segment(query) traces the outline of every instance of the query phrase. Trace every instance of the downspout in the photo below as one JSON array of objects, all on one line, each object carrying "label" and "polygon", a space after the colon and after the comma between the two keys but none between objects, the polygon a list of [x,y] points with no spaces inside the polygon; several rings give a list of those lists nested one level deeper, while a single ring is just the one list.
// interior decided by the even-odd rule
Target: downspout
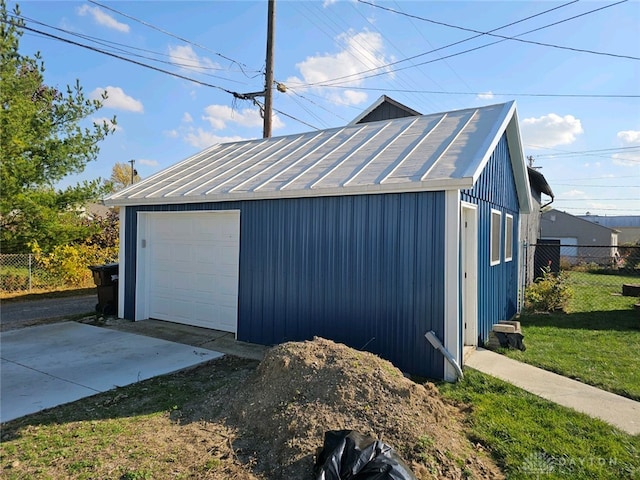
[{"label": "downspout", "polygon": [[444,346],[440,340],[439,340],[434,331],[430,331],[425,334],[426,339],[430,342],[433,347],[441,352],[447,360],[453,367],[459,380],[462,380],[464,376],[461,368],[453,356]]},{"label": "downspout", "polygon": [[554,202],[554,197],[555,196],[551,195],[551,200],[545,204],[540,207],[541,212],[545,207],[546,207],[550,205]]}]

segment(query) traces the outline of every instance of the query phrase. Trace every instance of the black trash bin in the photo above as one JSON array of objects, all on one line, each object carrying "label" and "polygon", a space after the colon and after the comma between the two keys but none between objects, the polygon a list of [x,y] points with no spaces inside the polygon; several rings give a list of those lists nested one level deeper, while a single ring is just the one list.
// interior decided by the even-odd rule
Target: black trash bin
[{"label": "black trash bin", "polygon": [[118,308],[118,281],[119,263],[108,264],[89,267],[93,274],[94,281],[97,288],[98,300],[96,307],[96,313],[104,315],[116,315]]}]

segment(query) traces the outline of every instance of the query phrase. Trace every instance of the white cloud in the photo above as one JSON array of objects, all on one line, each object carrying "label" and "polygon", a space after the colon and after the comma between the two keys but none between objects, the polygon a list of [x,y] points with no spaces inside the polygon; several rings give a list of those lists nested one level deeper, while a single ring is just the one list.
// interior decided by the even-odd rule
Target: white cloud
[{"label": "white cloud", "polygon": [[337,3],[338,0],[324,0],[323,5],[324,9],[325,8],[336,3]]},{"label": "white cloud", "polygon": [[477,95],[477,99],[485,100],[489,100],[494,98],[494,94],[490,91],[482,93],[481,93]]},{"label": "white cloud", "polygon": [[[121,87],[108,86],[104,88],[97,88],[90,93],[89,98],[94,99],[100,99],[105,107],[120,110],[142,113],[144,109],[142,102],[131,97],[125,94]],[[106,89],[107,93],[107,99],[102,100],[101,95]]]},{"label": "white cloud", "polygon": [[[640,166],[640,150],[633,150],[631,151],[623,152],[612,155],[614,165],[628,167],[636,167]],[[640,145],[640,131],[628,130],[626,131],[621,131],[617,133],[617,137],[620,141],[623,147],[632,147]]]},{"label": "white cloud", "polygon": [[163,133],[166,137],[173,138],[178,138],[179,136],[179,132],[175,129],[171,129],[173,130],[167,130],[163,131]]},{"label": "white cloud", "polygon": [[576,198],[574,197],[579,197],[581,198],[586,196],[586,193],[583,191],[575,189],[569,191],[564,193],[562,196],[567,197]]},{"label": "white cloud", "polygon": [[88,14],[93,17],[94,21],[100,25],[122,32],[127,33],[130,31],[129,25],[119,22],[114,18],[99,8],[90,6],[85,4],[79,7],[77,10],[78,15],[83,16]]},{"label": "white cloud", "polygon": [[159,163],[157,160],[147,159],[137,159],[136,162],[141,163],[139,164],[155,167],[159,165]]},{"label": "white cloud", "polygon": [[[340,81],[340,86],[357,87],[363,83],[365,74],[360,75],[360,72],[384,66],[392,61],[392,57],[385,56],[383,38],[379,33],[366,31],[358,32],[351,30],[337,36],[335,41],[343,47],[336,53],[326,53],[308,57],[296,65],[302,78],[295,76],[288,78],[286,83],[290,83],[295,88],[305,88],[295,84],[315,84],[342,77],[348,77]],[[363,92],[358,93],[353,90],[338,92],[333,89],[328,90],[321,87],[310,87],[326,94],[324,95],[335,103],[355,105],[365,102],[369,96]],[[389,71],[389,67],[377,71],[375,72]]]},{"label": "white cloud", "polygon": [[111,118],[103,117],[95,117],[91,119],[93,123],[101,126],[101,125],[105,123],[111,128],[115,128],[115,132],[123,131],[122,127],[118,125],[113,123]]},{"label": "white cloud", "polygon": [[193,121],[193,117],[187,112],[183,113],[182,122],[187,123],[192,123]]},{"label": "white cloud", "polygon": [[[258,109],[247,108],[240,110],[235,110],[225,105],[217,105],[213,104],[205,107],[205,114],[202,118],[208,122],[214,130],[220,130],[226,128],[227,124],[234,123],[241,126],[251,128],[263,126],[263,120]],[[274,115],[272,121],[272,129],[282,128],[284,124],[277,115]]]},{"label": "white cloud", "polygon": [[640,131],[628,130],[626,131],[621,131],[617,133],[617,138],[621,140],[625,144],[631,144],[640,143]]},{"label": "white cloud", "polygon": [[232,142],[246,140],[245,138],[238,136],[218,136],[211,132],[206,131],[200,128],[193,130],[187,133],[184,138],[190,145],[199,148],[206,148],[215,144]]},{"label": "white cloud", "polygon": [[583,133],[583,129],[580,120],[571,115],[566,115],[562,117],[554,113],[535,118],[527,118],[523,120],[521,126],[525,144],[534,149],[541,147],[546,148],[570,144],[575,141],[577,136]]},{"label": "white cloud", "polygon": [[183,46],[169,46],[169,54],[171,62],[177,66],[185,70],[203,70],[220,68],[220,65],[214,62],[210,59],[206,57],[199,57],[190,45],[185,45]]}]

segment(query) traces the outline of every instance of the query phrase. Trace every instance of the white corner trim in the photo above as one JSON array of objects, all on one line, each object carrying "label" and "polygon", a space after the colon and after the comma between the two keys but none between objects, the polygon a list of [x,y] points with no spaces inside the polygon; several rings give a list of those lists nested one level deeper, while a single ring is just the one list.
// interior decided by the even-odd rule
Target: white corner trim
[{"label": "white corner trim", "polygon": [[[458,190],[445,192],[445,234],[444,243],[445,247],[444,268],[444,346],[451,354],[460,366],[462,363],[462,358],[460,346],[460,337],[461,333],[459,309],[459,283],[460,217],[460,194]],[[445,361],[444,377],[445,381],[455,381],[457,377],[455,370],[449,363]]]},{"label": "white corner trim", "polygon": [[125,273],[126,251],[125,231],[126,215],[126,208],[122,206],[119,210],[119,252],[118,259],[119,263],[118,272],[118,309],[117,314],[118,318],[124,318],[124,307],[125,299],[124,295],[125,289]]}]

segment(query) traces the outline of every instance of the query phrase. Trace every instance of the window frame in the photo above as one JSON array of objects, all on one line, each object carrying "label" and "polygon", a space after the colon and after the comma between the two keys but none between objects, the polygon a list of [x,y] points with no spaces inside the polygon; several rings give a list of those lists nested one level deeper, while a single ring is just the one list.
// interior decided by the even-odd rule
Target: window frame
[{"label": "window frame", "polygon": [[514,237],[513,233],[514,225],[514,218],[512,214],[505,213],[505,217],[504,250],[504,259],[505,263],[513,261],[513,243]]},{"label": "window frame", "polygon": [[[489,245],[490,255],[489,257],[491,266],[500,265],[502,258],[502,212],[492,208],[490,214],[490,232]],[[497,232],[496,229],[496,223],[493,219],[497,219]]]}]

